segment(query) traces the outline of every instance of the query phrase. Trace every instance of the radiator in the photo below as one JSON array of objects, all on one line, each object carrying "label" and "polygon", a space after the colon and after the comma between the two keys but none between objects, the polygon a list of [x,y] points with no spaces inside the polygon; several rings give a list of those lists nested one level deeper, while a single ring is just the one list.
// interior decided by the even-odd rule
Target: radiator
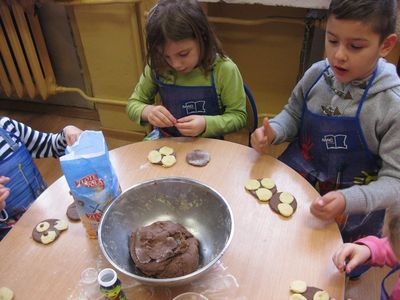
[{"label": "radiator", "polygon": [[[51,95],[59,93],[73,92],[78,93],[86,100],[94,103],[107,104],[122,106],[126,106],[126,101],[115,99],[105,99],[89,96],[79,88],[58,86],[55,77],[38,17],[35,12],[34,0],[0,0],[0,94],[4,94],[8,97],[16,97],[22,99],[28,98],[33,99],[41,98],[45,100]],[[113,3],[118,3],[121,1],[107,1],[103,0],[99,2],[91,0],[90,4]],[[135,3],[137,0],[126,0],[123,2]]]},{"label": "radiator", "polygon": [[22,6],[19,1],[11,0],[12,1],[0,0],[0,86],[4,94],[9,97],[13,97],[24,98],[28,97],[32,99],[39,97],[46,100],[55,88],[55,78],[46,46],[37,15],[35,14],[33,1],[26,1],[27,5]]}]

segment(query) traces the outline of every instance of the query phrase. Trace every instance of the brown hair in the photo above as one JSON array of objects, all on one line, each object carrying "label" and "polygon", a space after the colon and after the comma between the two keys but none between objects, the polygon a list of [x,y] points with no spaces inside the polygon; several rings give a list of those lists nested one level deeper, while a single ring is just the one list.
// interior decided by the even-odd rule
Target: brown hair
[{"label": "brown hair", "polygon": [[374,32],[380,35],[380,41],[382,42],[386,37],[395,32],[396,27],[397,9],[397,0],[332,0],[329,7],[328,16],[333,16],[337,19],[360,21],[367,24],[370,24]]},{"label": "brown hair", "polygon": [[383,231],[383,235],[387,237],[398,260],[400,260],[400,204],[395,204],[386,210]]},{"label": "brown hair", "polygon": [[180,41],[186,39],[194,39],[198,41],[200,50],[199,66],[206,73],[210,71],[217,54],[224,58],[225,56],[221,44],[216,35],[200,5],[197,0],[159,0],[157,4],[150,10],[146,24],[146,29],[147,63],[157,74],[161,74],[171,69],[170,68],[159,49],[163,49],[167,40],[176,41]]}]

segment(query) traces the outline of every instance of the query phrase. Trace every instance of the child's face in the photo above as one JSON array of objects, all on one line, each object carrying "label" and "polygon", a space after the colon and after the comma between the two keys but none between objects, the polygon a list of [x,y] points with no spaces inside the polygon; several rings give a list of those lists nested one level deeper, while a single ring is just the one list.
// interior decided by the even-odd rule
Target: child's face
[{"label": "child's face", "polygon": [[169,40],[167,41],[163,50],[163,56],[167,63],[171,67],[175,70],[180,73],[189,73],[198,65],[200,56],[200,52],[199,43],[194,39],[187,39],[179,41],[173,41]]},{"label": "child's face", "polygon": [[385,51],[384,43],[380,43],[380,37],[377,33],[373,32],[370,26],[359,21],[349,20],[337,20],[334,16],[330,16],[327,22],[325,44],[326,55],[337,80],[344,83],[347,83],[353,80],[358,80],[366,78],[374,71],[377,61],[381,56],[385,56],[388,52]]}]

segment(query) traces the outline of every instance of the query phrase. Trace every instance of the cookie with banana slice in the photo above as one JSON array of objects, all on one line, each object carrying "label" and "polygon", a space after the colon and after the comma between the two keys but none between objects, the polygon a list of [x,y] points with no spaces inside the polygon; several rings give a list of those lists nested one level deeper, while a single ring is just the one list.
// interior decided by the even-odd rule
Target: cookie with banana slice
[{"label": "cookie with banana slice", "polygon": [[267,178],[255,179],[250,179],[246,182],[245,187],[245,189],[251,193],[254,197],[263,202],[268,202],[277,191],[277,188],[275,182],[270,178],[265,177]]},{"label": "cookie with banana slice", "polygon": [[281,215],[285,217],[289,217],[294,214],[297,208],[297,202],[295,198],[291,193],[285,192],[279,192],[275,194],[274,194],[271,199],[269,203],[271,209],[276,213]]},{"label": "cookie with banana slice", "polygon": [[49,244],[55,241],[61,233],[63,231],[68,229],[68,222],[58,219],[47,219],[38,223],[34,228],[32,232],[32,238],[37,242],[43,244]]},{"label": "cookie with banana slice", "polygon": [[176,156],[175,152],[173,148],[166,146],[164,146],[158,149],[152,150],[148,153],[147,159],[153,164],[156,164],[161,165],[164,167],[169,167],[173,166],[176,162]]},{"label": "cookie with banana slice", "polygon": [[294,293],[290,296],[289,300],[329,300],[331,299],[329,293],[325,290],[323,290],[319,288],[311,286],[307,286],[307,282],[300,280],[296,280],[292,281],[289,287],[291,293]]}]

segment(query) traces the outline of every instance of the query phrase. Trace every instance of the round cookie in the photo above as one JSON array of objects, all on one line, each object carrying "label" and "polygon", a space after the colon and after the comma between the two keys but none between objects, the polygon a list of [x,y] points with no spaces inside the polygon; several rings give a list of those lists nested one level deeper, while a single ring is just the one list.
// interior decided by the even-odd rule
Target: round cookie
[{"label": "round cookie", "polygon": [[69,220],[74,221],[80,221],[80,217],[78,213],[78,209],[75,202],[74,202],[70,204],[67,209],[66,214]]},{"label": "round cookie", "polygon": [[200,167],[204,166],[208,164],[210,160],[210,155],[208,152],[198,149],[196,149],[192,151],[188,153],[187,152],[186,159],[187,163],[191,165]]},{"label": "round cookie", "polygon": [[164,167],[169,167],[173,166],[176,162],[176,156],[173,148],[166,146],[164,146],[160,148],[155,150],[151,150],[148,154],[147,158],[152,164],[156,164],[161,165]]},{"label": "round cookie", "polygon": [[[324,291],[321,289],[316,287],[312,287],[308,286],[306,291],[303,293],[301,294],[308,300],[314,300],[314,296],[317,292]],[[330,299],[329,295],[328,296],[329,298],[327,299]]]},{"label": "round cookie", "polygon": [[[288,203],[283,202],[280,200],[280,196],[284,193],[280,192],[279,192],[274,194],[269,202],[269,204],[271,208],[274,212],[278,214],[283,215],[280,211],[278,207],[279,205],[284,203],[285,204],[290,205],[293,210],[293,213],[289,215],[284,215],[286,217],[293,215],[297,208],[297,202],[295,198],[293,196],[293,199],[291,203],[290,204]],[[287,205],[282,205],[280,206],[281,208],[285,206]]]},{"label": "round cookie", "polygon": [[47,219],[38,223],[34,228],[32,232],[32,238],[37,242],[43,244],[47,244],[51,243],[57,239],[61,232],[62,231],[66,230],[68,227],[68,223],[62,220],[56,219]]},{"label": "round cookie", "polygon": [[263,202],[266,202],[270,200],[273,195],[277,192],[277,188],[274,181],[270,178],[263,178],[259,179],[250,179],[245,185],[245,189],[251,193],[255,198]]}]

